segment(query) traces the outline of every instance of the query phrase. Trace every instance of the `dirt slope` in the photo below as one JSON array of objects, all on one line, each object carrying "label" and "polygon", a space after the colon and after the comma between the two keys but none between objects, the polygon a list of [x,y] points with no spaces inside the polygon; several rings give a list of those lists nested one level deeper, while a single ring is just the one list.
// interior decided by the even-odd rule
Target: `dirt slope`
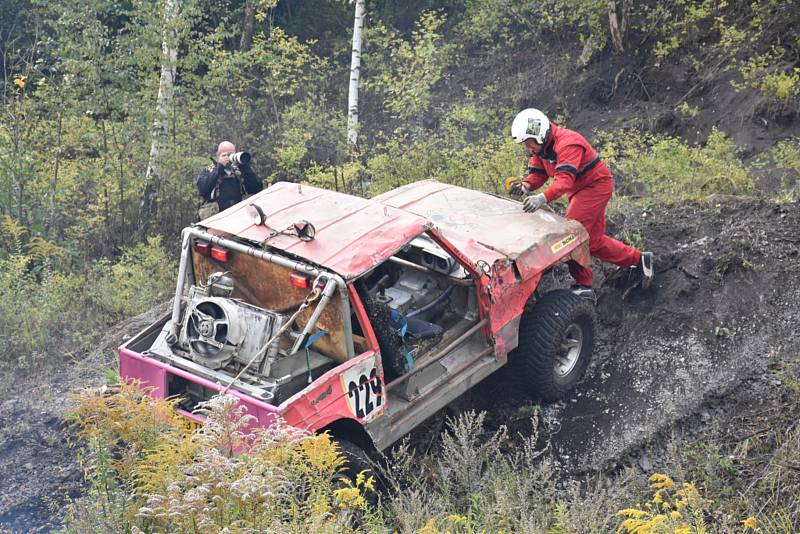
[{"label": "dirt slope", "polygon": [[621,455],[649,439],[658,429],[697,410],[708,399],[729,392],[746,377],[763,371],[787,350],[796,353],[800,345],[796,337],[800,308],[800,276],[797,269],[800,246],[800,208],[797,204],[780,206],[751,199],[714,198],[703,207],[677,207],[639,214],[626,225],[641,229],[647,246],[658,254],[658,280],[648,292],[633,286],[624,271],[611,272],[601,288],[597,307],[598,337],[594,363],[575,395],[567,402],[550,408],[550,416],[560,421],[560,431],[552,437],[558,455],[575,470],[612,465]]},{"label": "dirt slope", "polygon": [[[632,211],[615,230],[642,235],[647,248],[656,251],[658,278],[651,290],[643,291],[622,271],[606,267],[598,269],[597,338],[594,359],[583,382],[567,401],[544,408],[556,458],[571,473],[610,466],[636,452],[668,425],[689,415],[710,412],[721,419],[727,412],[710,408],[716,398],[732,390],[749,376],[758,375],[787,350],[797,354],[800,343],[795,337],[800,310],[800,275],[797,270],[800,247],[800,204],[781,205],[754,199],[716,198],[699,205],[661,207],[649,212]],[[67,391],[103,383],[103,370],[111,367],[112,348],[164,312],[163,306],[107,332],[100,347],[80,362],[64,362],[32,374],[28,372],[4,377],[0,387],[0,525],[14,532],[49,531],[65,495],[73,495],[81,490],[81,474],[75,452],[67,446],[68,433],[62,423]],[[521,431],[527,419],[516,416],[523,401],[508,398],[507,391],[491,379],[478,390],[485,395],[483,399],[473,397],[470,407],[490,410],[490,424],[497,425],[516,419]],[[434,440],[441,416],[415,433],[429,443]]]}]

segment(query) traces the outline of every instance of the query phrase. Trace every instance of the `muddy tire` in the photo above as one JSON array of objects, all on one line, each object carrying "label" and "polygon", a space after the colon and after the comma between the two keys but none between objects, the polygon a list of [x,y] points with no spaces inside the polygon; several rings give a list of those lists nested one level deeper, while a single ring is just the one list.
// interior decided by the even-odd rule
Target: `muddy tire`
[{"label": "muddy tire", "polygon": [[[373,462],[362,448],[355,444],[346,440],[338,438],[334,438],[340,452],[345,457],[345,464],[341,470],[336,476],[335,485],[341,488],[356,484],[357,475],[363,471],[367,471],[366,476],[378,479],[378,475]],[[368,504],[375,505],[379,499],[376,491],[367,491],[363,495]]]},{"label": "muddy tire", "polygon": [[519,335],[519,345],[510,355],[511,367],[523,392],[545,401],[559,400],[579,382],[587,367],[592,353],[594,333],[594,312],[592,304],[586,299],[578,297],[568,290],[555,290],[545,294],[532,305],[528,306],[521,317]]}]

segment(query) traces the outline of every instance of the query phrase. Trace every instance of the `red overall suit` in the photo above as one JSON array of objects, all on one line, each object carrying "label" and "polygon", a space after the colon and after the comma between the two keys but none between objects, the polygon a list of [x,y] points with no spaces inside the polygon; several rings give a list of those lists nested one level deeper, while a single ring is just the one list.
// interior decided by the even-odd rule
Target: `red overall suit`
[{"label": "red overall suit", "polygon": [[[577,132],[551,124],[551,137],[543,149],[541,155],[533,155],[529,161],[528,174],[524,179],[532,191],[542,186],[550,176],[555,180],[543,193],[548,203],[566,194],[569,200],[566,217],[580,222],[588,232],[590,253],[594,257],[625,268],[637,265],[641,259],[641,252],[605,234],[606,221],[605,214],[606,206],[613,192],[613,179],[610,171],[600,158],[596,150]],[[569,266],[570,273],[578,285],[592,286],[592,271],[571,262]]]}]

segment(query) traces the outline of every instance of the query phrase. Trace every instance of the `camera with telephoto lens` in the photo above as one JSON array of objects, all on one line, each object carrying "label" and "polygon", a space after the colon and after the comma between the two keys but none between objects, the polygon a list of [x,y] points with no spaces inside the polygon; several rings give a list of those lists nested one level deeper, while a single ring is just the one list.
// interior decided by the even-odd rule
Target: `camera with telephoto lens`
[{"label": "camera with telephoto lens", "polygon": [[252,157],[249,152],[237,152],[229,154],[229,160],[233,163],[239,165],[248,165]]}]

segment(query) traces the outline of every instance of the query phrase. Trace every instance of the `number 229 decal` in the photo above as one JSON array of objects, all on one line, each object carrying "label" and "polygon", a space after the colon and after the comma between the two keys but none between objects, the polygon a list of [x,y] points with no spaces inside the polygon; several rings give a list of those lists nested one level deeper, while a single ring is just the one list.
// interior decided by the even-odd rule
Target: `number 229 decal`
[{"label": "number 229 decal", "polygon": [[383,407],[383,395],[382,384],[376,368],[374,358],[368,358],[345,371],[341,376],[342,384],[351,412],[359,419],[364,419]]}]

